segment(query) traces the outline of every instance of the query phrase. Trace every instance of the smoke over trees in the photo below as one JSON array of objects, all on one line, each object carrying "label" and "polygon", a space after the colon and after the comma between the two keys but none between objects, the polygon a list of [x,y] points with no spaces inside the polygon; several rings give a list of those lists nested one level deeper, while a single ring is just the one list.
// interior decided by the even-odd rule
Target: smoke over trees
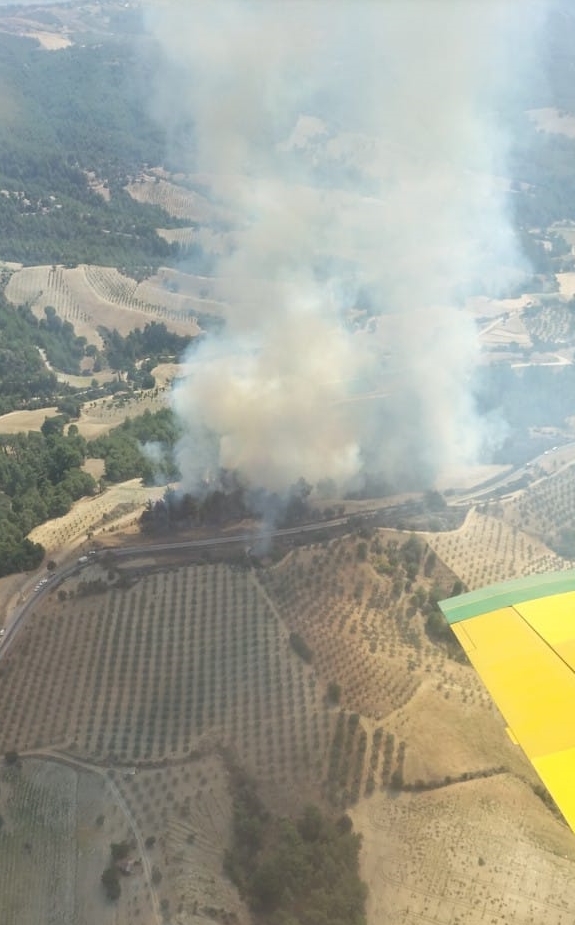
[{"label": "smoke over trees", "polygon": [[[191,490],[221,466],[268,490],[282,491],[302,476],[313,484],[325,478],[350,489],[377,475],[396,485],[432,485],[439,470],[472,462],[498,433],[474,406],[473,375],[479,359],[476,332],[464,298],[477,293],[500,295],[517,286],[526,270],[517,248],[499,178],[505,175],[507,140],[493,113],[502,101],[540,14],[539,5],[518,5],[495,2],[340,2],[313,0],[296,3],[226,0],[206,2],[175,1],[162,7],[147,4],[147,27],[163,46],[171,64],[158,77],[154,112],[167,126],[191,182],[226,210],[230,224],[219,232],[221,246],[214,273],[231,294],[224,332],[204,340],[189,358],[188,374],[174,392],[173,403],[185,429],[177,451],[185,488]],[[183,128],[192,125],[191,142],[182,150]]]}]

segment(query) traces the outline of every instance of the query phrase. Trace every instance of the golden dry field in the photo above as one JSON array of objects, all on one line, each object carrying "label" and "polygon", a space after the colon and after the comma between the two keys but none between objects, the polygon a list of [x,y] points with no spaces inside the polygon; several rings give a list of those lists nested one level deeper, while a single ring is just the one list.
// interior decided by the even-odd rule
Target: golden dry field
[{"label": "golden dry field", "polygon": [[140,479],[134,479],[129,481],[111,486],[104,492],[91,498],[84,498],[74,503],[70,511],[62,517],[53,519],[35,528],[29,534],[30,539],[43,545],[48,555],[64,550],[68,547],[97,534],[116,531],[120,521],[125,527],[126,521],[135,523],[149,500],[157,500],[162,497],[165,490],[163,487],[143,486]]},{"label": "golden dry field", "polygon": [[20,432],[39,431],[46,418],[58,414],[56,406],[39,409],[27,411],[28,410],[14,411],[0,416],[0,434],[15,434]]}]

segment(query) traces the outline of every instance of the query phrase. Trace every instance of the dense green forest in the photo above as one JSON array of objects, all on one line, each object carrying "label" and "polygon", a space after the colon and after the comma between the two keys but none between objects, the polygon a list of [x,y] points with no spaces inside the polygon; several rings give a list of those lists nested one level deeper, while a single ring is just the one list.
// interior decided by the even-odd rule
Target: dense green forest
[{"label": "dense green forest", "polygon": [[53,310],[46,309],[46,320],[39,321],[27,307],[17,309],[8,304],[0,292],[0,415],[16,409],[42,407],[57,403],[63,396],[71,394],[72,390],[67,386],[58,382],[55,375],[47,367],[38,348],[44,349],[49,362],[61,369],[72,372],[77,370],[78,358],[84,354],[84,340],[76,337],[71,325],[58,319]]},{"label": "dense green forest", "polygon": [[45,308],[45,318],[38,319],[27,306],[13,307],[0,292],[0,415],[18,409],[45,407],[55,404],[75,418],[84,400],[91,400],[104,392],[126,387],[126,383],[110,382],[107,387],[94,389],[87,377],[85,389],[76,389],[57,381],[55,374],[48,368],[40,352],[42,349],[50,366],[67,373],[79,374],[81,360],[88,354],[95,358],[95,368],[100,369],[107,365],[114,371],[123,373],[134,388],[147,389],[154,387],[155,381],[151,371],[162,357],[179,357],[191,343],[190,338],[171,333],[163,323],[152,322],[145,325],[144,330],[137,328],[124,337],[115,330],[100,329],[105,343],[101,354],[82,337],[76,336],[72,323],[60,319],[51,305]]},{"label": "dense green forest", "polygon": [[41,433],[0,435],[0,576],[37,567],[43,559],[44,551],[40,545],[31,543],[26,537],[30,530],[48,519],[65,515],[75,500],[96,490],[94,479],[81,469],[86,455],[86,441],[78,434],[76,426],[71,425],[67,434],[63,433],[66,418],[61,416],[45,420]]},{"label": "dense green forest", "polygon": [[[179,224],[160,209],[135,202],[122,188],[128,178],[136,174],[144,165],[165,163],[165,137],[149,114],[150,80],[156,63],[154,43],[142,39],[108,39],[104,44],[78,45],[47,54],[34,41],[0,32],[0,190],[0,232],[3,258],[28,264],[81,262],[120,266],[152,266],[173,261],[179,250],[156,235],[155,228]],[[90,188],[86,171],[92,171],[107,183],[111,196],[109,202]]]},{"label": "dense green forest", "polygon": [[[113,482],[140,477],[151,484],[157,476],[166,480],[174,480],[178,477],[171,451],[179,434],[176,422],[170,410],[164,409],[154,414],[147,411],[139,417],[127,420],[108,434],[87,444],[73,423],[64,434],[69,417],[65,414],[46,419],[40,433],[34,432],[0,436],[0,576],[37,567],[45,554],[43,548],[25,538],[35,526],[51,518],[62,516],[69,511],[74,501],[97,490],[95,480],[81,469],[86,456],[104,457],[106,479]],[[151,448],[148,454],[143,448],[146,443]]]},{"label": "dense green forest", "polygon": [[135,375],[135,362],[145,359],[152,369],[163,358],[179,358],[192,342],[192,338],[179,335],[168,330],[164,323],[152,322],[146,324],[143,330],[137,328],[124,337],[116,329],[110,330],[104,327],[99,328],[104,344],[104,351],[106,363],[112,370],[128,373],[132,372],[132,379]]},{"label": "dense green forest", "polygon": [[[77,389],[58,381],[55,374],[48,367],[40,351],[44,352],[48,364],[59,370],[69,373],[79,373],[81,361],[86,354],[96,352],[86,342],[85,338],[76,336],[72,324],[59,318],[52,306],[46,306],[44,318],[38,319],[27,306],[13,307],[0,292],[0,415],[15,410],[40,408],[55,405],[71,417],[77,417],[84,400],[91,400],[115,388],[114,381],[103,387],[93,387],[87,377],[85,389]],[[150,377],[150,388],[155,381]]]},{"label": "dense green forest", "polygon": [[[180,433],[180,429],[171,410],[166,408],[153,414],[147,410],[140,416],[128,419],[108,433],[90,442],[87,449],[89,456],[105,459],[105,477],[107,481],[118,482],[133,478],[141,478],[147,483],[153,483],[155,477],[159,477],[166,481],[173,481],[179,478],[172,451]],[[144,445],[148,445],[148,451],[144,451]]]},{"label": "dense green forest", "polygon": [[271,925],[366,925],[365,906],[367,891],[359,876],[359,853],[362,838],[352,831],[351,820],[346,815],[336,822],[326,818],[315,805],[307,807],[296,821],[272,816],[258,797],[254,786],[244,774],[236,770],[234,777],[235,790],[233,844],[225,858],[225,869],[261,922]]}]

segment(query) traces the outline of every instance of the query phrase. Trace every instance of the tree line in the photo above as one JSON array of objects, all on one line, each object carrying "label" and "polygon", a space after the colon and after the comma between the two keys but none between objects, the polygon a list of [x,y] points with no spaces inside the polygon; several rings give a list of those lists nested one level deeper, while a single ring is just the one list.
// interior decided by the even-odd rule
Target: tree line
[{"label": "tree line", "polygon": [[346,815],[334,821],[323,815],[318,807],[311,805],[306,807],[295,820],[272,816],[258,797],[255,786],[244,773],[236,769],[233,778],[234,801],[233,842],[225,857],[224,868],[252,909],[268,925],[366,925],[365,905],[368,891],[359,874],[359,856],[361,837],[353,832],[350,818]]},{"label": "tree line", "polygon": [[97,490],[92,477],[81,469],[86,456],[86,441],[79,434],[74,424],[70,426],[68,433],[64,434],[65,416],[46,419],[40,433],[34,432],[0,436],[0,576],[37,568],[44,556],[43,546],[27,539],[27,534],[36,526],[52,518],[62,516],[69,511],[74,501]]}]

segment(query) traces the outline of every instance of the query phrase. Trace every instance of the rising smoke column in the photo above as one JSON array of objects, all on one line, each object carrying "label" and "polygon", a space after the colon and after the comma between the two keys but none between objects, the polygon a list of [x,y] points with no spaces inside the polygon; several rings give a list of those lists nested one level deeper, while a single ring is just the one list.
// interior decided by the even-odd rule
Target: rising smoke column
[{"label": "rising smoke column", "polygon": [[184,485],[190,489],[220,466],[236,469],[250,483],[281,492],[301,476],[312,482],[331,477],[342,486],[360,482],[365,473],[380,473],[395,484],[431,484],[441,468],[474,461],[487,434],[473,407],[472,380],[478,357],[476,330],[462,303],[479,286],[493,294],[516,278],[521,267],[504,204],[493,177],[504,172],[505,143],[491,114],[509,72],[504,55],[512,26],[518,58],[517,3],[431,0],[250,2],[172,0],[159,8],[149,4],[149,26],[172,62],[171,82],[158,75],[157,109],[171,129],[192,120],[195,140],[186,166],[236,218],[231,251],[219,259],[216,273],[231,296],[225,334],[207,338],[188,358],[188,375],[173,393],[173,404],[187,431],[178,450]]}]

